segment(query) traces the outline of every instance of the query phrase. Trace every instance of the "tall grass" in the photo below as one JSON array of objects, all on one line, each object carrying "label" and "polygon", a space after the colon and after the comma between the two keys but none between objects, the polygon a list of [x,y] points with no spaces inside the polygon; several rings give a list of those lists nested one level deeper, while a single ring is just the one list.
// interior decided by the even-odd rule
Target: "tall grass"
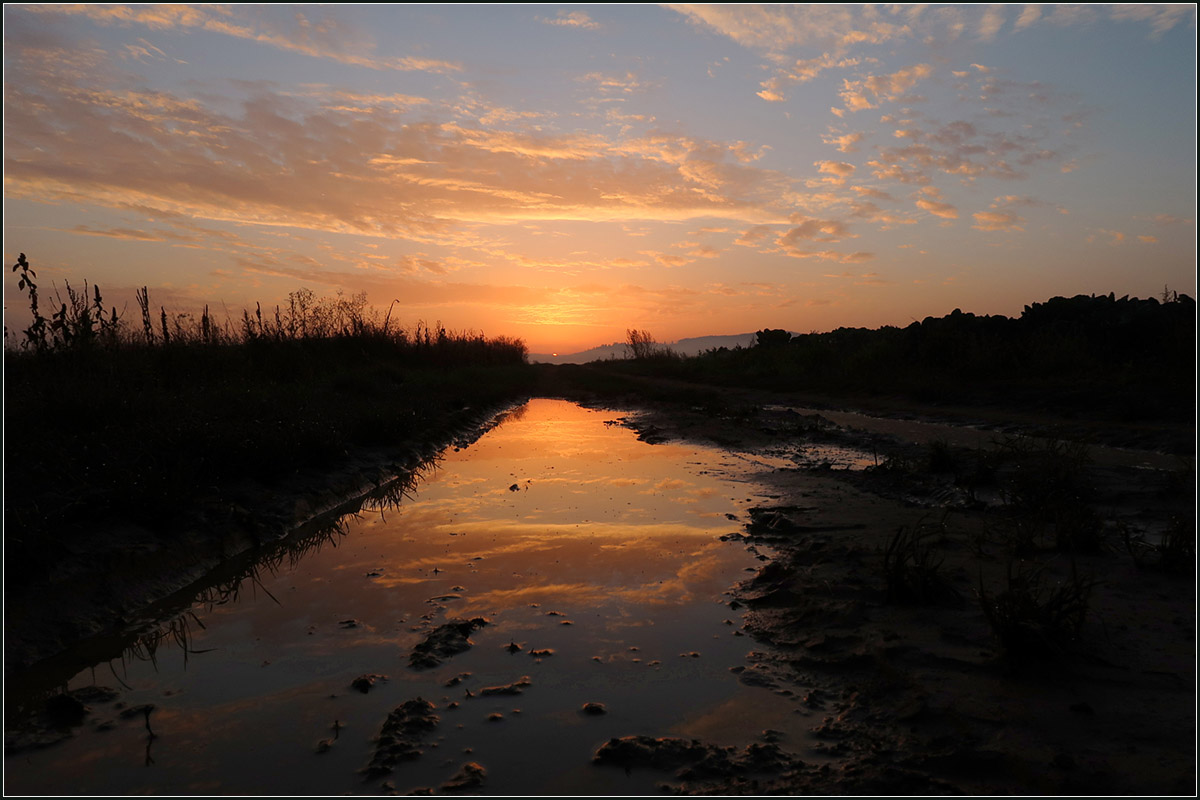
[{"label": "tall grass", "polygon": [[231,487],[247,483],[284,492],[300,471],[339,469],[360,448],[390,448],[398,452],[444,441],[487,409],[527,394],[530,381],[524,344],[518,339],[449,332],[441,324],[401,326],[391,313],[372,312],[365,295],[318,297],[306,289],[292,293],[285,304],[219,320],[206,308],[197,316],[155,308],[145,287],[137,293],[140,317],[129,321],[104,303],[100,288],[55,290],[58,309],[45,318],[34,271],[23,254],[13,270],[20,272],[18,285],[29,297],[32,323],[23,332],[6,332],[6,574],[19,581],[34,581],[70,550],[72,541],[107,523],[136,524],[168,535],[181,519],[194,520],[202,507],[208,525],[254,514],[229,499]]}]

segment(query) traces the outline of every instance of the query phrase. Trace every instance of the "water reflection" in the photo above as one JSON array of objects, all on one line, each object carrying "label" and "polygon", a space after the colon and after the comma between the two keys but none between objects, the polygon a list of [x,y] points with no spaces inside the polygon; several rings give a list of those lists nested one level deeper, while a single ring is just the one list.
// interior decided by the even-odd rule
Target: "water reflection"
[{"label": "water reflection", "polygon": [[[491,793],[642,793],[653,789],[652,776],[630,778],[588,766],[594,748],[611,736],[687,734],[713,710],[752,702],[758,729],[788,710],[761,701],[766,690],[743,687],[727,670],[741,663],[746,649],[720,600],[724,591],[756,562],[740,546],[717,537],[740,526],[727,518],[762,500],[738,481],[740,462],[720,451],[643,443],[631,431],[602,424],[612,416],[558,401],[536,400],[470,447],[449,453],[423,480],[389,488],[349,517],[279,545],[258,562],[210,585],[171,621],[146,631],[121,659],[117,700],[95,701],[68,741],[7,757],[8,790],[18,792],[203,793],[329,794],[380,790],[361,776],[382,721],[399,702],[419,696],[434,702],[442,719],[423,758],[401,767],[391,779],[398,791],[441,784],[467,759],[486,765]],[[485,616],[491,624],[472,634],[473,648],[419,673],[406,667],[410,650],[449,618]],[[153,704],[153,765],[147,763],[147,729],[124,711]],[[70,689],[111,682],[93,666],[65,681]],[[481,696],[481,687],[509,684],[530,677],[519,696]],[[349,687],[362,674],[387,675],[366,694]],[[584,718],[577,711],[585,701],[605,702],[609,714]],[[182,653],[181,658],[163,658],[165,647]]]}]

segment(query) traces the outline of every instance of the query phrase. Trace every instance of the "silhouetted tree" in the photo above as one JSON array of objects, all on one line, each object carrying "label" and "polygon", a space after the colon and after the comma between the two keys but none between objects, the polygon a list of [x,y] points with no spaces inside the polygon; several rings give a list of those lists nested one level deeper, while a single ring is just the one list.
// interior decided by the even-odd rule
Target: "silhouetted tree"
[{"label": "silhouetted tree", "polygon": [[788,331],[780,329],[764,329],[756,333],[758,347],[780,347],[788,344],[791,339],[791,335]]}]

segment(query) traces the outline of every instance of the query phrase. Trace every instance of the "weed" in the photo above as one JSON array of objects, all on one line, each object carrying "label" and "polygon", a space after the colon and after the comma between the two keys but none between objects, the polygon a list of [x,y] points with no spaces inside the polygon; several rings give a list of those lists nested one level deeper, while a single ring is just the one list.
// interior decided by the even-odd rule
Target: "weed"
[{"label": "weed", "polygon": [[1174,514],[1168,527],[1157,544],[1150,544],[1142,532],[1136,531],[1123,521],[1118,523],[1124,545],[1138,568],[1155,568],[1169,574],[1186,576],[1194,574],[1196,567],[1196,528],[1194,520]]},{"label": "weed", "polygon": [[1013,436],[993,441],[1001,459],[1008,467],[1002,487],[1002,495],[1007,506],[1046,520],[1051,519],[1056,508],[1066,500],[1077,497],[1083,489],[1081,482],[1083,471],[1091,459],[1085,444],[1050,439],[1042,440],[1025,437]]},{"label": "weed", "polygon": [[873,472],[898,473],[910,473],[914,471],[913,463],[905,456],[901,453],[896,452],[887,454],[881,463],[878,459],[878,453],[876,450],[875,455],[876,463],[866,469]]},{"label": "weed", "polygon": [[997,457],[1004,466],[1001,495],[1012,520],[1012,543],[1015,554],[1026,555],[1036,550],[1040,541],[1052,530],[1054,549],[1065,552],[1097,552],[1101,549],[1103,529],[1099,517],[1084,499],[1086,488],[1084,476],[1090,458],[1086,444],[1019,437],[1007,437],[994,443],[998,451]]},{"label": "weed", "polygon": [[940,571],[945,558],[935,553],[929,540],[932,536],[945,534],[945,517],[937,523],[931,524],[923,520],[912,526],[900,526],[884,548],[882,565],[887,588],[887,598],[890,603],[913,604],[956,602],[961,601],[961,595]]},{"label": "weed", "polygon": [[1100,518],[1092,507],[1077,500],[1069,500],[1051,510],[1054,529],[1055,549],[1061,552],[1088,553],[1096,553],[1101,550],[1103,542],[1103,528]]},{"label": "weed", "polygon": [[1055,583],[1044,579],[1044,568],[1027,568],[1012,560],[1007,563],[1005,588],[995,594],[989,593],[980,577],[978,596],[982,610],[993,632],[1007,654],[1019,657],[1032,656],[1063,655],[1077,639],[1089,612],[1091,592],[1097,584],[1093,579],[1081,575],[1073,558],[1070,578]]},{"label": "weed", "polygon": [[956,473],[959,467],[959,463],[948,442],[942,439],[937,439],[929,441],[926,466],[931,473]]},{"label": "weed", "polygon": [[1174,516],[1169,527],[1156,548],[1160,559],[1160,564],[1165,571],[1180,574],[1190,574],[1195,571],[1196,563],[1196,528],[1194,519],[1189,519],[1182,516]]},{"label": "weed", "polygon": [[637,361],[656,360],[671,360],[679,357],[668,346],[658,344],[650,333],[644,330],[628,329],[625,347],[626,357]]}]

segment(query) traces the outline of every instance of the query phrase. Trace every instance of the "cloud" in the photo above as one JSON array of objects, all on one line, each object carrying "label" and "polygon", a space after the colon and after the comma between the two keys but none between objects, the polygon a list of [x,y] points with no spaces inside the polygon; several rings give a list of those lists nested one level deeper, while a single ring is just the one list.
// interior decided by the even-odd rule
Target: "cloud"
[{"label": "cloud", "polygon": [[903,68],[893,73],[884,75],[872,75],[860,80],[845,79],[839,94],[847,111],[854,112],[878,107],[881,102],[895,100],[922,80],[932,75],[932,65],[922,63]]},{"label": "cloud", "polygon": [[684,15],[696,25],[729,37],[741,45],[769,53],[782,53],[794,47],[815,45],[830,48],[846,43],[871,40],[878,42],[906,35],[905,26],[888,21],[888,10],[877,12],[856,7],[832,5],[798,6],[770,5],[697,5],[675,4],[668,7]]},{"label": "cloud", "polygon": [[1022,30],[1035,24],[1041,18],[1042,9],[1040,5],[1030,4],[1026,4],[1023,8],[1014,25],[1015,30]]},{"label": "cloud", "polygon": [[986,41],[992,41],[1005,23],[1005,6],[993,4],[986,7],[979,24],[978,35],[979,39]]},{"label": "cloud", "polygon": [[1179,217],[1169,214],[1158,214],[1153,219],[1154,222],[1159,225],[1165,226],[1181,224],[1191,224],[1192,220]]},{"label": "cloud", "polygon": [[869,201],[850,202],[850,209],[852,216],[872,222],[881,223],[885,229],[895,225],[917,224],[917,220],[880,208],[877,204]]},{"label": "cloud", "polygon": [[848,235],[848,230],[844,223],[839,221],[810,218],[806,219],[801,217],[798,224],[776,239],[779,245],[786,247],[792,246],[801,241],[809,241],[836,242]]},{"label": "cloud", "polygon": [[[537,113],[476,104],[469,109],[492,124],[468,123],[457,106],[447,107],[416,95],[363,92],[313,84],[282,92],[267,84],[240,84],[247,97],[237,100],[212,93],[190,96],[142,88],[95,53],[73,62],[66,42],[52,51],[23,37],[9,42],[8,92],[6,98],[6,196],[37,202],[67,202],[241,224],[384,236],[470,247],[481,246],[463,225],[505,221],[566,220],[677,220],[721,218],[755,224],[782,217],[781,207],[792,202],[792,181],[783,174],[754,166],[766,150],[747,141],[723,142],[651,130],[644,134],[560,131]],[[623,78],[612,83],[630,89],[637,81]]]},{"label": "cloud", "polygon": [[391,94],[373,94],[333,88],[322,85],[312,84],[302,88],[295,96],[311,97],[319,101],[324,108],[334,111],[342,111],[365,114],[382,113],[396,113],[406,111],[414,106],[431,104],[432,100],[422,97],[395,93]]},{"label": "cloud", "polygon": [[861,132],[856,132],[841,134],[836,131],[830,131],[829,133],[822,136],[823,143],[835,145],[840,152],[847,153],[853,153],[858,151],[858,143],[862,141],[865,134]]},{"label": "cloud", "polygon": [[286,17],[254,6],[224,6],[158,5],[140,6],[89,4],[23,6],[23,10],[44,14],[83,16],[100,25],[140,25],[153,30],[195,29],[268,45],[286,51],[376,70],[421,71],[440,73],[461,72],[463,66],[453,62],[412,56],[384,59],[371,57],[372,44],[365,35],[348,27],[331,14],[313,21],[303,10]]},{"label": "cloud", "polygon": [[921,190],[922,196],[918,196],[915,202],[918,207],[936,216],[947,219],[958,219],[958,211],[956,207],[940,200],[941,191],[931,186],[926,186]]},{"label": "cloud", "polygon": [[537,20],[545,24],[557,26],[593,30],[598,30],[602,26],[593,20],[586,12],[577,10],[572,12],[559,11],[555,18],[549,18],[537,17]]},{"label": "cloud", "polygon": [[824,161],[818,161],[813,164],[818,167],[818,172],[832,176],[823,180],[833,186],[840,186],[845,184],[847,178],[855,172],[856,167],[852,164],[844,162]]},{"label": "cloud", "polygon": [[666,254],[653,251],[640,251],[651,257],[660,264],[667,267],[678,267],[693,263],[694,259],[672,254]]},{"label": "cloud", "polygon": [[839,263],[861,263],[871,260],[875,257],[875,253],[862,251],[851,253],[844,253],[830,250],[814,251],[807,251],[796,248],[792,248],[787,251],[788,256],[801,259],[814,259]]},{"label": "cloud", "polygon": [[1126,21],[1149,22],[1151,29],[1151,38],[1158,38],[1182,21],[1195,16],[1195,4],[1171,4],[1167,5],[1149,4],[1115,4],[1108,7],[1111,19],[1118,21]]},{"label": "cloud", "polygon": [[914,126],[896,130],[892,137],[907,142],[902,147],[879,147],[876,161],[869,162],[878,178],[920,183],[931,174],[941,172],[967,180],[985,176],[1008,179],[1018,179],[1026,176],[1026,169],[1042,162],[1056,162],[1062,160],[1070,144],[1045,141],[1050,134],[1030,126],[1016,132],[990,131],[969,120],[955,120],[930,129]]},{"label": "cloud", "polygon": [[623,75],[612,75],[599,72],[591,72],[576,78],[579,82],[589,84],[603,94],[628,94],[644,91],[649,88],[649,84],[644,83],[632,72],[627,72]]},{"label": "cloud", "polygon": [[1143,243],[1150,244],[1155,244],[1159,241],[1157,237],[1150,235],[1139,235],[1138,240]]},{"label": "cloud", "polygon": [[856,168],[854,165],[844,162],[822,161],[818,161],[813,164],[818,167],[818,172],[822,173],[831,174],[841,178],[845,178],[853,174]]},{"label": "cloud", "polygon": [[869,187],[861,186],[852,186],[852,190],[862,197],[871,197],[890,201],[895,199],[889,194],[881,190]]},{"label": "cloud", "polygon": [[1098,241],[1100,237],[1107,237],[1107,244],[1110,246],[1117,246],[1124,242],[1126,235],[1122,232],[1114,230],[1100,228],[1096,228],[1094,233],[1088,236],[1086,240],[1089,244]]},{"label": "cloud", "polygon": [[781,102],[787,100],[782,91],[785,87],[815,80],[823,71],[834,68],[850,68],[862,62],[856,58],[838,58],[828,52],[819,57],[811,59],[799,59],[789,66],[779,68],[775,75],[760,83],[763,91],[757,92],[758,96],[770,102]]},{"label": "cloud", "polygon": [[756,246],[770,238],[774,233],[774,227],[770,225],[763,224],[753,226],[744,231],[734,243],[739,245],[752,247]]},{"label": "cloud", "polygon": [[977,230],[990,232],[995,231],[1020,231],[1024,229],[1020,226],[1021,218],[1014,212],[983,211],[974,213],[973,216],[976,221],[972,228]]}]

